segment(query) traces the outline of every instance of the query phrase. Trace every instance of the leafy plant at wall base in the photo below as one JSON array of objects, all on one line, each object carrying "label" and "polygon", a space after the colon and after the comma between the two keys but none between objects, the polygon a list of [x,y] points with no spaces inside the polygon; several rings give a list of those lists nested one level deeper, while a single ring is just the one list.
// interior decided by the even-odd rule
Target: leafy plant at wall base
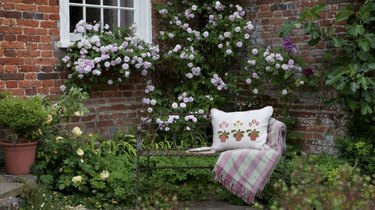
[{"label": "leafy plant at wall base", "polygon": [[322,39],[329,41],[331,45],[340,50],[340,54],[334,56],[329,52],[325,53],[330,65],[325,77],[327,85],[334,87],[338,92],[340,96],[338,102],[346,107],[353,113],[357,112],[363,114],[363,119],[370,123],[375,121],[374,113],[375,101],[375,81],[374,77],[375,69],[375,30],[374,26],[375,18],[375,2],[366,0],[360,7],[358,11],[354,9],[352,5],[344,7],[337,12],[336,19],[337,23],[345,21],[345,34],[340,34],[336,28],[331,26],[327,27],[320,27],[318,23],[320,17],[320,13],[326,9],[324,5],[315,6],[309,9],[305,9],[296,21],[290,21],[283,24],[280,34],[282,36],[286,36],[294,29],[303,26],[307,35],[310,35],[309,45],[315,46]]},{"label": "leafy plant at wall base", "polygon": [[363,174],[370,175],[375,174],[375,158],[374,154],[375,146],[374,139],[366,138],[361,138],[346,137],[337,139],[337,143],[340,150],[340,157],[346,160],[354,165],[354,166],[359,168]]}]

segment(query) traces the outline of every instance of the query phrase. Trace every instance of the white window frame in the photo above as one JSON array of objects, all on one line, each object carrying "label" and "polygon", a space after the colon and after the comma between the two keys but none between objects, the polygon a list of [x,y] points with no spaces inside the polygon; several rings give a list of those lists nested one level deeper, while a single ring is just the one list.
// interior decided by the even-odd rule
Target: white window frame
[{"label": "white window frame", "polygon": [[[136,34],[141,38],[147,42],[152,43],[152,21],[151,0],[134,0],[134,8],[125,8],[134,11],[134,21],[137,27],[137,31]],[[70,17],[69,0],[59,0],[60,8],[60,12],[59,10],[60,20],[59,24],[60,34],[60,40],[58,43],[58,47],[65,48],[69,47],[72,43],[72,37],[71,39],[72,34],[70,32]],[[104,0],[100,0],[101,5],[90,5],[90,7],[105,8],[117,8],[118,6],[107,6],[102,4]],[[86,0],[83,0],[83,4],[85,5]],[[119,5],[121,0],[118,0],[118,5]],[[83,15],[85,19],[85,9]],[[103,16],[101,13],[102,20],[103,22]],[[120,21],[120,18],[117,19]]]}]

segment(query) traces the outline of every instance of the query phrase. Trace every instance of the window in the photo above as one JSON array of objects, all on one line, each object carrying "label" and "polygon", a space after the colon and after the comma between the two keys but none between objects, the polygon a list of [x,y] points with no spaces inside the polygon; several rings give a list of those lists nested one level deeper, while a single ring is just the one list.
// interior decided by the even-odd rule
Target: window
[{"label": "window", "polygon": [[150,0],[60,0],[60,40],[59,47],[68,47],[72,41],[78,40],[79,36],[73,33],[75,26],[75,24],[81,20],[86,20],[84,21],[92,23],[95,21],[110,25],[110,30],[119,27],[129,26],[136,22],[137,28],[137,35],[149,43],[152,39],[151,16],[151,5]]}]

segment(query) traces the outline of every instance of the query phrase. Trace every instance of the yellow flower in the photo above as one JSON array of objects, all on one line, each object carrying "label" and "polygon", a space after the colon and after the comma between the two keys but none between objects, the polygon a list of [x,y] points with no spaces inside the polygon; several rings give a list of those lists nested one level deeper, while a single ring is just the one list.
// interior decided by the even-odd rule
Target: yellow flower
[{"label": "yellow flower", "polygon": [[77,137],[81,136],[83,132],[81,130],[79,127],[74,127],[72,131],[72,134]]},{"label": "yellow flower", "polygon": [[64,138],[60,136],[58,136],[58,138],[57,136],[55,140],[58,141],[65,139]]},{"label": "yellow flower", "polygon": [[72,177],[72,180],[70,180],[74,183],[77,183],[82,181],[82,177],[80,176],[76,176]]},{"label": "yellow flower", "polygon": [[52,115],[48,115],[47,117],[46,124],[50,124],[52,121],[53,120]]},{"label": "yellow flower", "polygon": [[105,170],[100,173],[100,178],[101,180],[105,180],[109,178],[110,174],[108,171]]},{"label": "yellow flower", "polygon": [[84,151],[80,148],[79,147],[76,151],[77,155],[82,156],[84,155]]},{"label": "yellow flower", "polygon": [[82,113],[80,111],[76,111],[75,113],[74,111],[74,116],[79,116],[77,117],[82,116]]}]

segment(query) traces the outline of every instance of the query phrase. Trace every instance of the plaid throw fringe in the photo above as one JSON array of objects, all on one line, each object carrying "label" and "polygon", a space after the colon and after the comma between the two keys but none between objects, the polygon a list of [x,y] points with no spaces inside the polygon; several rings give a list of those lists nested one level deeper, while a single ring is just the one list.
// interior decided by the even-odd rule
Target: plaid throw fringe
[{"label": "plaid throw fringe", "polygon": [[242,149],[225,151],[220,156],[213,170],[216,180],[229,190],[249,204],[253,203],[255,196],[261,192],[268,181],[280,158],[282,153],[282,130],[285,125],[281,122],[271,118],[268,128],[268,136],[266,145],[261,150],[251,149]]}]

